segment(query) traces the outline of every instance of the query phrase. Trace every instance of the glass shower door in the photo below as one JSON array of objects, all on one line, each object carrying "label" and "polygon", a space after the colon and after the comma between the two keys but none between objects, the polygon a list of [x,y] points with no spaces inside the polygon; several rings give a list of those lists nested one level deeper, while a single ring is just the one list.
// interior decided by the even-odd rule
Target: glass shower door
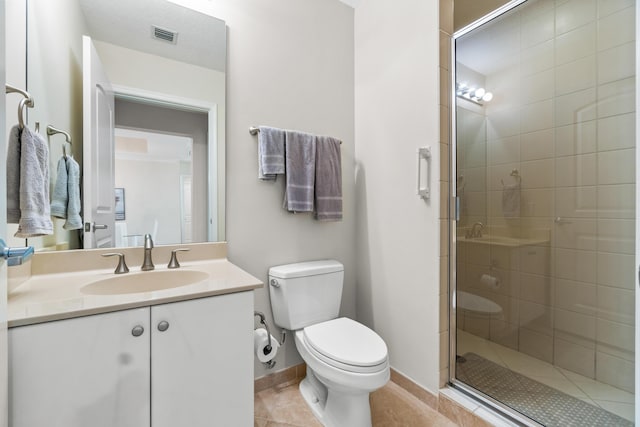
[{"label": "glass shower door", "polygon": [[454,236],[455,264],[455,326],[452,330],[456,351],[452,382],[515,414],[521,414],[543,425],[558,426],[634,425],[635,332],[635,157],[635,1],[529,0],[499,16],[454,35],[456,101],[454,154],[456,191],[460,208]]}]

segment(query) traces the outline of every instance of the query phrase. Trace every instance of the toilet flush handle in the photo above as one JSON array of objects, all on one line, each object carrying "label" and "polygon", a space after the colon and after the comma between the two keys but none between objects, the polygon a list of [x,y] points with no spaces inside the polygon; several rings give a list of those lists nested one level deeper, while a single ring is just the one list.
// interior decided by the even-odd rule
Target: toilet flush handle
[{"label": "toilet flush handle", "polygon": [[276,288],[279,288],[280,286],[279,282],[275,279],[272,278],[270,281],[270,285]]}]

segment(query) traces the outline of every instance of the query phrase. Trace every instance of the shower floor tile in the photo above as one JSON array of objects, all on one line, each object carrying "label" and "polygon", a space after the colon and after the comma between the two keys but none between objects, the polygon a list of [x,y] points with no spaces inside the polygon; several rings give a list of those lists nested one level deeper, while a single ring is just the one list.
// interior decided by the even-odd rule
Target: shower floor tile
[{"label": "shower floor tile", "polygon": [[635,414],[634,408],[635,396],[631,393],[566,370],[503,346],[460,330],[458,330],[457,344],[458,348],[457,354],[464,354],[470,352],[475,353],[493,362],[553,388],[629,420],[633,421]]}]

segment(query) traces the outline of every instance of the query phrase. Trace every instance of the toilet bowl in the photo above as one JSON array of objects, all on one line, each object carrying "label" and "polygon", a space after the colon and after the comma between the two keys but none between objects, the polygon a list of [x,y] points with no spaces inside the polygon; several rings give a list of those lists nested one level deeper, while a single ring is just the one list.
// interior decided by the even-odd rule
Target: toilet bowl
[{"label": "toilet bowl", "polygon": [[371,412],[369,402],[369,393],[381,387],[389,381],[390,375],[387,347],[382,338],[366,326],[346,317],[337,317],[342,293],[343,265],[335,261],[315,261],[274,267],[269,270],[269,287],[275,323],[279,326],[294,331],[296,348],[307,365],[307,375],[299,385],[302,396],[320,422],[326,427],[371,427]]},{"label": "toilet bowl", "polygon": [[300,385],[301,394],[318,419],[326,426],[371,426],[371,419],[369,401],[369,393],[383,386],[389,381],[390,372],[386,345],[382,339],[370,329],[348,318],[339,318],[310,326],[295,332],[296,347],[307,366],[307,375]]},{"label": "toilet bowl", "polygon": [[472,314],[493,317],[500,316],[502,313],[502,307],[493,301],[490,300],[479,295],[473,294],[463,291],[456,291],[457,301],[457,307],[460,311]]}]

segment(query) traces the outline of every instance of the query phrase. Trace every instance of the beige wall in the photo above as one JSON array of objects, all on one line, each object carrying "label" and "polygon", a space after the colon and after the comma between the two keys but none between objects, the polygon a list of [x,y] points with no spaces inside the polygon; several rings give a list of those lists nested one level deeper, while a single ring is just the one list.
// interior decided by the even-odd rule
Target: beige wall
[{"label": "beige wall", "polygon": [[[370,0],[359,5],[355,12],[356,143],[357,245],[356,250],[358,267],[357,304],[358,319],[376,330],[385,340],[389,348],[391,364],[397,370],[432,392],[437,392],[439,385],[440,340],[438,315],[440,238],[439,225],[440,189],[438,183],[440,172],[438,65],[438,3],[413,0],[394,2]],[[422,146],[431,146],[433,158],[431,176],[432,197],[426,203],[416,195],[417,149]]]},{"label": "beige wall", "polygon": [[[210,6],[214,15],[226,21],[228,27],[227,126],[227,232],[230,260],[257,277],[266,282],[269,266],[307,260],[334,258],[345,264],[345,278],[341,314],[355,318],[355,245],[354,142],[353,9],[337,1],[313,0],[244,1],[224,0]],[[342,161],[344,208],[344,221],[323,223],[313,220],[309,214],[291,214],[282,209],[283,181],[263,182],[257,179],[257,139],[248,132],[249,126],[267,125],[335,136],[342,140]],[[289,336],[285,345],[276,358],[278,369],[300,363],[293,337]],[[272,325],[268,288],[255,291],[255,308],[266,313],[268,320]],[[259,376],[269,373],[256,361],[255,374]]]}]

